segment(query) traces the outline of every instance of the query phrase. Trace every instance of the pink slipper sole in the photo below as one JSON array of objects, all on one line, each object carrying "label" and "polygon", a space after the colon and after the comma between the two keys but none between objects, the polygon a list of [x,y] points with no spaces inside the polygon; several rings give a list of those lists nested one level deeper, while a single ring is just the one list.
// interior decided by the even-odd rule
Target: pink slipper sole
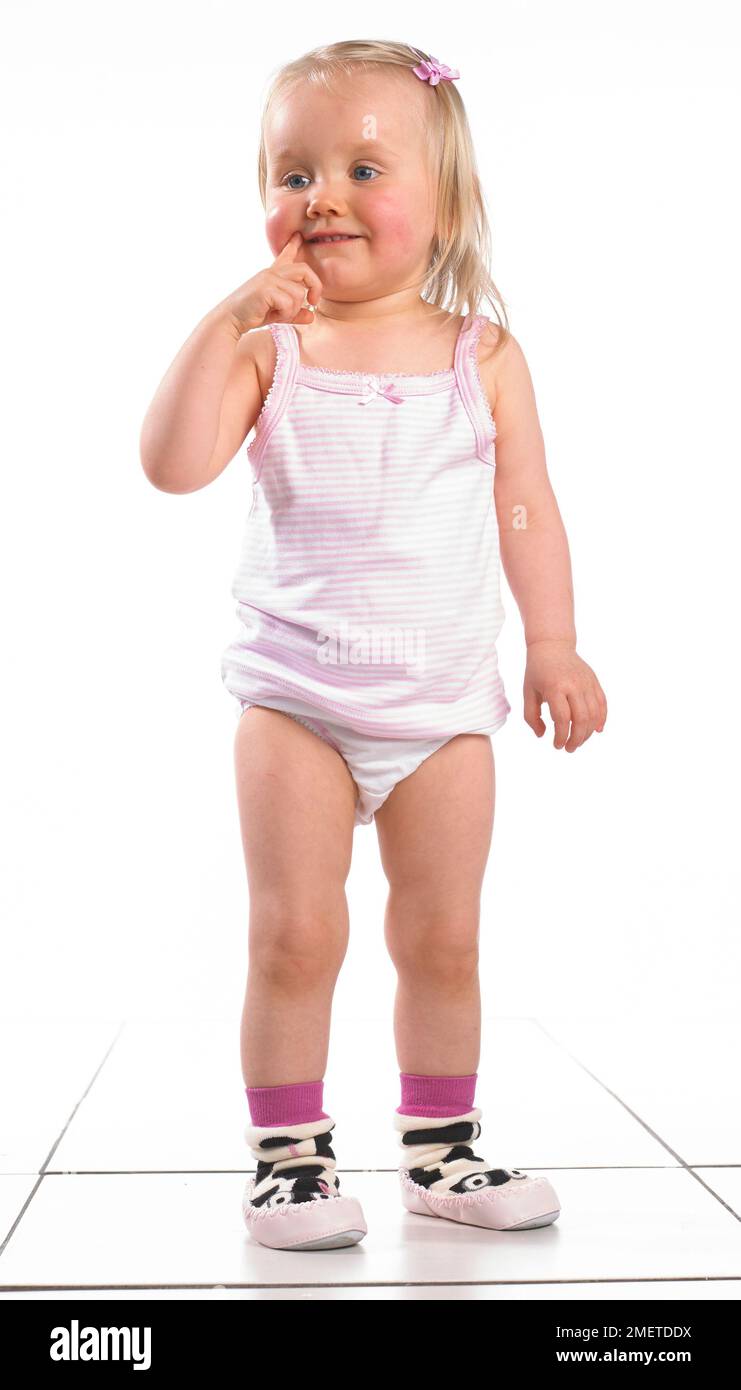
[{"label": "pink slipper sole", "polygon": [[476,1225],[499,1231],[523,1230],[552,1224],[560,1215],[560,1204],[556,1193],[549,1181],[544,1177],[515,1179],[495,1187],[490,1186],[468,1194],[450,1194],[434,1193],[411,1180],[405,1171],[399,1170],[402,1201],[407,1210],[420,1215],[435,1216],[465,1224]]},{"label": "pink slipper sole", "polygon": [[340,1248],[358,1243],[367,1233],[367,1226],[359,1200],[351,1197],[334,1196],[302,1202],[286,1202],[280,1206],[251,1207],[251,1196],[255,1180],[249,1179],[242,1200],[242,1212],[248,1232],[258,1243],[274,1249],[313,1250]]}]

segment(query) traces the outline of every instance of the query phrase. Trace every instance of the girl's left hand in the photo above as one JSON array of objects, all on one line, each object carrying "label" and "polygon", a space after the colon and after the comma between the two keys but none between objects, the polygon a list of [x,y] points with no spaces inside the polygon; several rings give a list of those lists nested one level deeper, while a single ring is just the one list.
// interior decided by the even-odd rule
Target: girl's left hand
[{"label": "girl's left hand", "polygon": [[528,645],[524,685],[524,720],[540,738],[547,729],[540,713],[542,702],[547,703],[555,726],[554,748],[573,752],[587,740],[594,731],[602,732],[607,716],[607,704],[605,696],[594,672],[577,654],[573,643],[561,640],[541,640]]}]

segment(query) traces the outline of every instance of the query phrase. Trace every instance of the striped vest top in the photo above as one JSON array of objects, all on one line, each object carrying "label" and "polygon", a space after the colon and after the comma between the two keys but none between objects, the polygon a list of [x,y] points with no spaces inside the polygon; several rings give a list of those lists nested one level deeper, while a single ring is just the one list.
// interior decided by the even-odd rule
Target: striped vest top
[{"label": "striped vest top", "polygon": [[465,732],[494,733],[511,712],[498,669],[496,641],[505,618],[500,596],[499,534],[494,503],[495,423],[478,374],[478,340],[488,317],[468,314],[459,330],[453,368],[426,374],[372,373],[308,366],[301,363],[297,329],[288,323],[269,324],[276,346],[275,374],[247,450],[253,490],[232,592],[237,601],[238,633],[221,658],[225,687],[240,701],[279,704],[281,697],[302,700],[354,730],[383,738],[439,739]]}]

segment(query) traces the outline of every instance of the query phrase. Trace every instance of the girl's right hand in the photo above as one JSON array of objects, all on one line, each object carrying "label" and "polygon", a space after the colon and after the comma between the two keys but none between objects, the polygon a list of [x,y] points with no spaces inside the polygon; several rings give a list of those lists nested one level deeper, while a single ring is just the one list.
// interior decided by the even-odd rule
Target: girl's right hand
[{"label": "girl's right hand", "polygon": [[224,300],[221,307],[228,310],[242,333],[273,322],[306,323],[313,321],[313,313],[303,305],[306,296],[311,304],[317,304],[322,294],[322,283],[318,275],[303,261],[297,261],[296,256],[304,240],[298,230],[290,238],[271,266],[259,272]]}]

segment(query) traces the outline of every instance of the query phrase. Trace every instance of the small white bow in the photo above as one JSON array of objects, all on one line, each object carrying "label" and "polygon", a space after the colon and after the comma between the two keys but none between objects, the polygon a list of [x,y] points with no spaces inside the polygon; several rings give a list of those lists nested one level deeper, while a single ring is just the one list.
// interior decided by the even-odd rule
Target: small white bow
[{"label": "small white bow", "polygon": [[365,405],[378,396],[385,397],[386,399],[395,403],[402,403],[405,398],[396,391],[393,381],[380,386],[374,379],[369,377],[364,379],[364,383],[365,394],[359,398],[358,404]]}]

